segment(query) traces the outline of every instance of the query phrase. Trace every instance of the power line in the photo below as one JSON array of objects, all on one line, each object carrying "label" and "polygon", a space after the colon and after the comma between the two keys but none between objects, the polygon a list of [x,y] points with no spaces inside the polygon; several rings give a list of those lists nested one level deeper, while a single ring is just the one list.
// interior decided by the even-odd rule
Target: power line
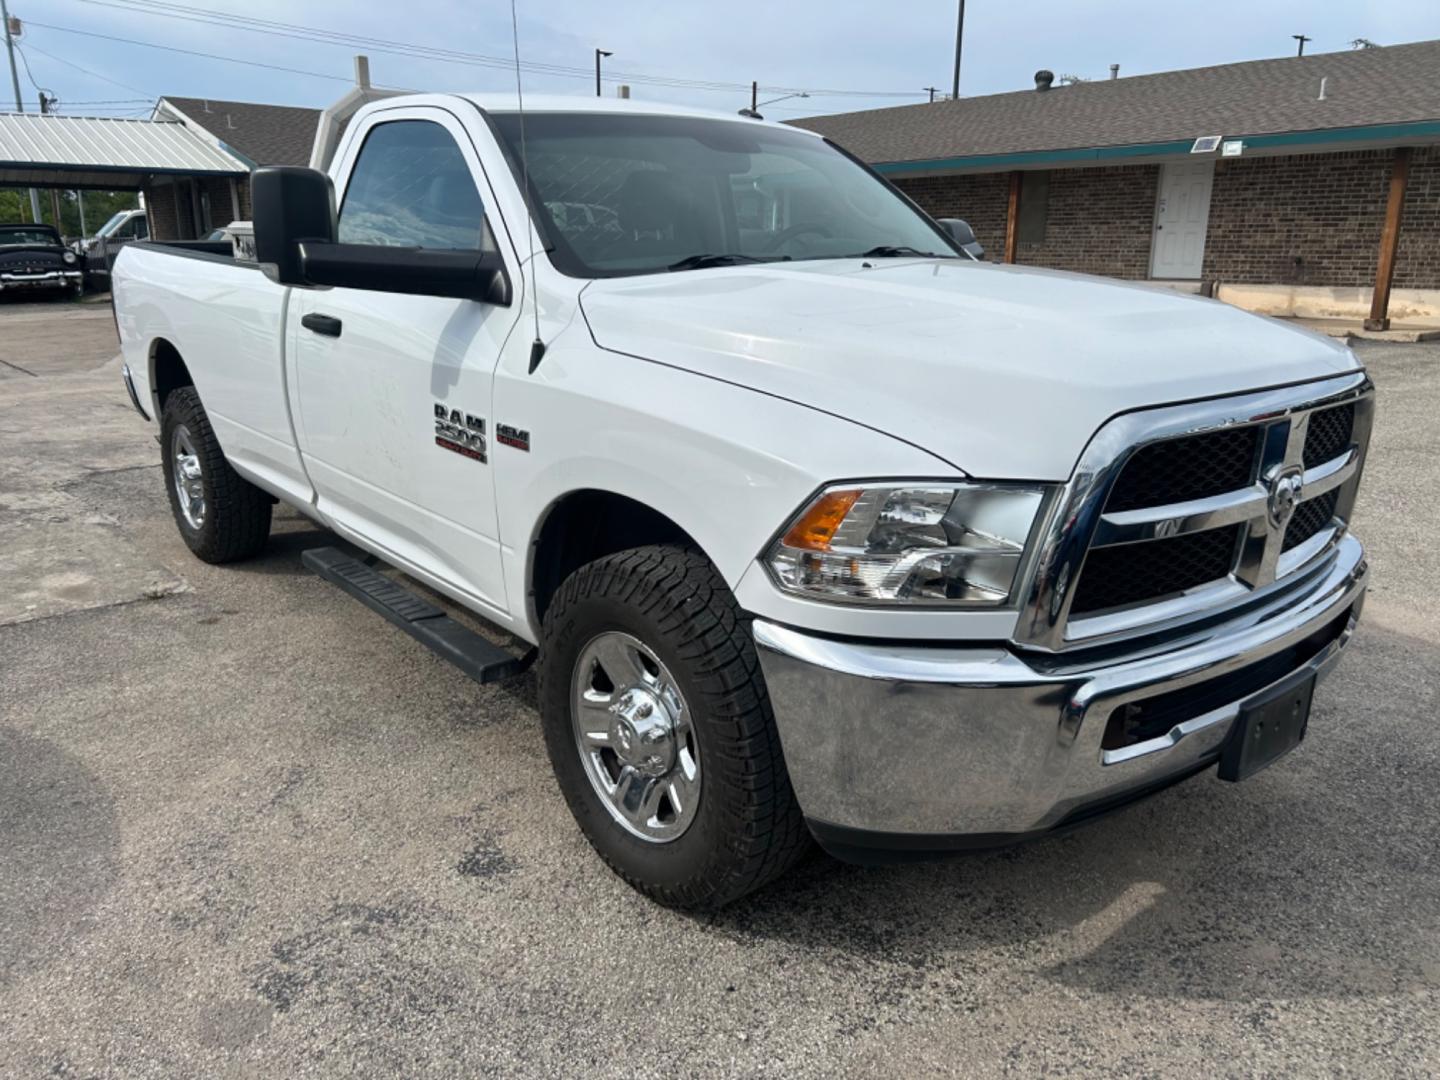
[{"label": "power line", "polygon": [[[513,59],[393,40],[374,38],[248,16],[206,10],[160,0],[76,0],[83,3],[136,13],[249,31],[255,33],[342,46],[367,48],[374,51],[441,62],[508,70],[513,66]],[[605,80],[682,89],[731,92],[749,90],[748,84],[619,71],[611,71]],[[811,95],[911,98],[920,96],[912,92],[875,91],[823,88],[817,89],[765,86],[765,92],[799,92],[803,89]],[[559,77],[589,79],[593,74],[587,69],[568,65],[526,61],[522,65],[526,70]]]},{"label": "power line", "polygon": [[79,102],[73,102],[58,98],[53,99],[57,105],[65,109],[82,108],[89,112],[102,113],[124,113],[124,114],[153,111],[153,102],[142,106],[128,105],[90,105]]},{"label": "power line", "polygon": [[148,95],[142,100],[151,101],[157,100],[157,96],[150,94],[146,91],[118,81],[106,76],[83,67],[69,60],[50,53],[27,41],[26,47],[50,59],[70,67],[92,77],[135,92]]},{"label": "power line", "polygon": [[64,104],[75,106],[79,105],[92,106],[120,106],[127,105],[132,106],[143,103],[151,103],[154,99],[148,98],[116,99],[90,100],[74,101],[67,99]]},{"label": "power line", "polygon": [[[139,0],[77,0],[92,5],[247,31],[264,35],[348,47],[362,47],[373,51],[421,59],[508,71],[514,66],[512,59],[402,42],[390,41],[266,20]],[[712,84],[697,80],[612,73],[610,81],[625,78],[651,85],[732,91],[742,84]],[[521,67],[537,73],[569,78],[591,78],[590,71],[567,66],[525,61]]]},{"label": "power line", "polygon": [[220,61],[234,63],[348,83],[352,81],[350,77],[316,72],[231,57],[132,39],[63,27],[27,20],[28,26],[150,48]]},{"label": "power line", "polygon": [[[44,23],[27,19],[27,26],[143,47],[237,64],[349,83],[352,81],[350,76],[331,74],[270,64],[152,42]],[[231,27],[235,29],[248,29],[243,27]],[[94,0],[82,0],[82,2],[94,2]]]},{"label": "power line", "polygon": [[15,50],[21,57],[24,69],[28,78],[35,90],[43,96],[45,95],[54,96],[54,91],[48,87],[41,87],[36,81],[31,70],[28,59],[18,42],[15,46]]},{"label": "power line", "polygon": [[[497,67],[509,71],[513,63],[512,59],[385,39],[380,39],[234,14],[194,8],[152,0],[76,0],[84,3],[139,13],[237,29],[274,36],[353,47],[358,46],[395,54],[453,61],[472,65]],[[588,71],[563,65],[526,62],[523,67],[541,72],[589,77]]]}]

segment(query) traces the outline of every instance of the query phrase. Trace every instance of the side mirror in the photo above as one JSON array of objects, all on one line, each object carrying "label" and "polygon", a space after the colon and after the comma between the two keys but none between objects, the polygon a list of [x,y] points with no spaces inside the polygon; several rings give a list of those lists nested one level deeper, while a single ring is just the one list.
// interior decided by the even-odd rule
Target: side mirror
[{"label": "side mirror", "polygon": [[952,218],[939,219],[939,224],[945,229],[955,243],[967,254],[977,261],[984,257],[984,248],[978,241],[971,226],[965,220]]},{"label": "side mirror", "polygon": [[256,260],[265,274],[279,284],[300,287],[332,286],[393,293],[472,299],[507,307],[512,301],[512,288],[502,260],[497,251],[434,250],[421,248],[338,243],[333,183],[325,173],[303,167],[268,167],[255,170],[252,179],[252,209]]},{"label": "side mirror", "polygon": [[266,167],[255,170],[251,178],[252,211],[256,259],[265,275],[282,285],[301,286],[312,284],[306,279],[300,248],[302,242],[335,243],[337,222],[333,184],[327,175],[316,170],[300,167]]}]

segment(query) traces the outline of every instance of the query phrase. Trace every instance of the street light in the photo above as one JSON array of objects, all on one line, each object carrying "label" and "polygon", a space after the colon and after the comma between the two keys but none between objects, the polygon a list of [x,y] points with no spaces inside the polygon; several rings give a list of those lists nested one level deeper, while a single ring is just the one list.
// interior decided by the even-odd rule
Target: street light
[{"label": "street light", "polygon": [[595,90],[597,98],[602,96],[601,81],[601,63],[602,57],[609,57],[613,55],[613,52],[595,48]]},{"label": "street light", "polygon": [[762,102],[755,102],[751,107],[738,110],[739,115],[755,119],[764,119],[758,111],[758,107],[794,98],[809,98],[808,92],[797,92],[784,95]]}]

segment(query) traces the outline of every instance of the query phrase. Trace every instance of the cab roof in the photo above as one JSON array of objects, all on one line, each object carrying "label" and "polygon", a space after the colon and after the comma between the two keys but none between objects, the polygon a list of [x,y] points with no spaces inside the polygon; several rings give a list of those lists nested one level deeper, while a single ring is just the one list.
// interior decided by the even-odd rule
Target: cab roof
[{"label": "cab roof", "polygon": [[[689,117],[726,121],[745,125],[766,124],[770,126],[782,126],[768,121],[760,121],[731,112],[697,108],[660,102],[615,98],[560,95],[524,94],[524,111],[528,113],[592,113]],[[486,94],[475,93],[454,95],[471,102],[486,112],[511,113],[518,111],[517,97],[513,94]],[[786,130],[795,130],[786,124]]]}]

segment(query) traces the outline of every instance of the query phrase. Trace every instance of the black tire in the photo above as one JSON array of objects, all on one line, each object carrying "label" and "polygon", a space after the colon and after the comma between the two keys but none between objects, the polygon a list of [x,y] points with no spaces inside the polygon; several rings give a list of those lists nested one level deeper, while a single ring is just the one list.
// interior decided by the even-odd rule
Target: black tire
[{"label": "black tire", "polygon": [[[611,868],[634,887],[664,905],[686,909],[715,909],[759,888],[789,869],[810,847],[809,834],[793,794],[749,624],[723,580],[704,555],[685,547],[656,545],[621,551],[581,567],[563,583],[544,615],[538,673],[539,701],[547,747],[562,793],[586,837]],[[698,746],[703,780],[694,819],[680,837],[659,844],[635,837],[615,820],[588,776],[575,737],[571,712],[574,669],[585,644],[606,631],[619,631],[639,639],[666,666],[684,694]]]},{"label": "black tire", "polygon": [[[216,565],[254,556],[264,548],[270,531],[272,504],[270,496],[238,475],[226,460],[194,387],[182,387],[169,393],[162,412],[161,438],[164,479],[174,519],[187,547],[201,560]],[[184,427],[201,469],[200,481],[204,499],[204,512],[197,528],[182,510],[175,477],[175,432]]]}]

